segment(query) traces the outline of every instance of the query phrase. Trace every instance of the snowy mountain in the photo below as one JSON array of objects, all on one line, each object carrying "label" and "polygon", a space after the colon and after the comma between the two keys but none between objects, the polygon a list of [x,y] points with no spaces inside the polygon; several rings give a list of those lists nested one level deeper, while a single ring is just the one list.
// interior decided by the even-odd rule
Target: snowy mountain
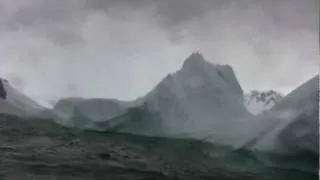
[{"label": "snowy mountain", "polygon": [[[112,128],[118,131],[153,136],[188,137],[204,139],[208,139],[222,143],[230,143],[236,141],[241,136],[242,130],[252,120],[252,116],[246,109],[243,103],[243,92],[231,67],[227,65],[214,65],[206,61],[200,53],[192,53],[185,61],[181,69],[174,73],[167,76],[150,92],[145,96],[136,101],[124,103],[120,108],[115,104],[115,110],[108,110],[109,105],[101,106],[102,101],[106,102],[111,100],[102,100],[98,101],[93,99],[89,103],[82,100],[77,102],[70,103],[70,100],[61,100],[54,109],[61,114],[72,111],[72,113],[66,113],[73,116],[65,116],[67,120],[75,120],[75,117],[81,117],[82,121],[80,124],[86,123],[86,127],[97,127],[102,131],[101,127]],[[97,114],[104,114],[106,125],[101,126],[102,119],[100,118],[99,126],[94,123],[90,124],[89,122],[97,122],[97,119],[93,118]],[[100,107],[89,110],[90,107]],[[78,108],[73,108],[75,103]]]},{"label": "snowy mountain", "polygon": [[22,116],[26,117],[27,116],[33,116],[39,114],[44,108],[28,97],[21,93],[10,84],[7,80],[3,79],[0,78],[0,113],[4,114],[8,114]]},{"label": "snowy mountain", "polygon": [[251,137],[244,145],[245,147],[262,151],[269,151],[275,153],[295,154],[305,152],[312,152],[318,154],[319,148],[319,122],[318,124],[319,116],[319,74],[313,78],[297,88],[289,94],[281,101],[269,110],[258,116],[259,121],[256,122],[253,129],[250,133]]},{"label": "snowy mountain", "polygon": [[280,101],[282,100],[283,96],[282,94],[272,90],[268,91],[260,91],[254,90],[244,95],[244,103],[249,112],[256,115],[266,110],[268,110],[271,108]]}]

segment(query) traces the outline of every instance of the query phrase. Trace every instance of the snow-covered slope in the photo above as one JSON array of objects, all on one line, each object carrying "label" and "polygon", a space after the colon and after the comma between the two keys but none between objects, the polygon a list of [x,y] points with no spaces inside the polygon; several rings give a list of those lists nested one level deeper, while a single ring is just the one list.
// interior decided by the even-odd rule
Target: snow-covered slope
[{"label": "snow-covered slope", "polygon": [[22,116],[33,116],[39,114],[44,108],[28,97],[21,93],[16,89],[6,80],[0,78],[1,83],[0,84],[0,92],[1,96],[0,101],[0,113],[7,114],[17,115]]},{"label": "snow-covered slope", "polygon": [[244,147],[263,151],[268,151],[276,153],[294,154],[304,152],[310,152],[319,153],[319,101],[319,74],[290,93],[281,101],[272,108],[258,116],[259,120],[256,123],[251,133],[251,137],[244,145]]},{"label": "snow-covered slope", "polygon": [[272,90],[268,91],[259,91],[255,90],[244,95],[244,103],[247,108],[249,112],[256,115],[266,110],[268,110],[274,106],[277,103],[282,100],[283,96],[282,94]]}]

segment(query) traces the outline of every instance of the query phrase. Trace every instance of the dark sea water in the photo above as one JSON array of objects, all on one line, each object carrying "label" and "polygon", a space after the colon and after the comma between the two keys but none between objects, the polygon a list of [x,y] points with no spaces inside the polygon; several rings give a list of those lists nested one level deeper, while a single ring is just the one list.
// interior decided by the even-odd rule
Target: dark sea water
[{"label": "dark sea water", "polygon": [[[266,166],[251,153],[247,151],[233,151],[230,147],[216,145],[190,140],[145,137],[128,134],[89,132],[84,132],[79,130],[64,128],[49,120],[21,120],[15,117],[7,116],[0,116],[0,180],[115,180],[314,180],[318,179],[318,173],[307,171],[299,171],[288,168],[278,168]],[[305,160],[317,171],[319,161],[315,161],[316,157],[311,157],[311,161]],[[279,161],[288,161],[284,159]]]}]

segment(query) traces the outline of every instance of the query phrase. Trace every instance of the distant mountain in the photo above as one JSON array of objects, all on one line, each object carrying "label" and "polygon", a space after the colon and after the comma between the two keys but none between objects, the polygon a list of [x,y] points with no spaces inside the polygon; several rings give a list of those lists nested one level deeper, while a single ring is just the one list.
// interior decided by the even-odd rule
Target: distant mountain
[{"label": "distant mountain", "polygon": [[44,107],[43,107],[25,95],[20,92],[10,84],[10,82],[4,79],[0,78],[0,113],[3,114],[8,114],[22,116],[24,117],[37,115],[42,111],[44,110]]},{"label": "distant mountain", "polygon": [[280,93],[272,90],[268,91],[260,91],[254,90],[244,95],[244,103],[250,113],[257,115],[258,114],[273,107],[273,106],[279,102],[283,99],[283,95]]}]

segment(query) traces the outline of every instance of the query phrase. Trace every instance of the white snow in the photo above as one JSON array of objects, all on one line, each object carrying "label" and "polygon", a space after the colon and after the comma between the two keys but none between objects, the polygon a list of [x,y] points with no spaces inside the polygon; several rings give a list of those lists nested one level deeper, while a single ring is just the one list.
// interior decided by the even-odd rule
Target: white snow
[{"label": "white snow", "polygon": [[5,90],[7,93],[7,97],[4,99],[0,98],[0,113],[15,115],[24,116],[31,116],[39,114],[44,108],[31,99],[25,95],[21,93],[16,89],[6,80],[0,78]]},{"label": "white snow", "polygon": [[244,103],[249,112],[256,115],[261,113],[262,112],[270,109],[276,104],[280,101],[282,100],[283,96],[279,93],[275,91],[269,90],[271,91],[258,91],[254,90],[244,95]]}]

